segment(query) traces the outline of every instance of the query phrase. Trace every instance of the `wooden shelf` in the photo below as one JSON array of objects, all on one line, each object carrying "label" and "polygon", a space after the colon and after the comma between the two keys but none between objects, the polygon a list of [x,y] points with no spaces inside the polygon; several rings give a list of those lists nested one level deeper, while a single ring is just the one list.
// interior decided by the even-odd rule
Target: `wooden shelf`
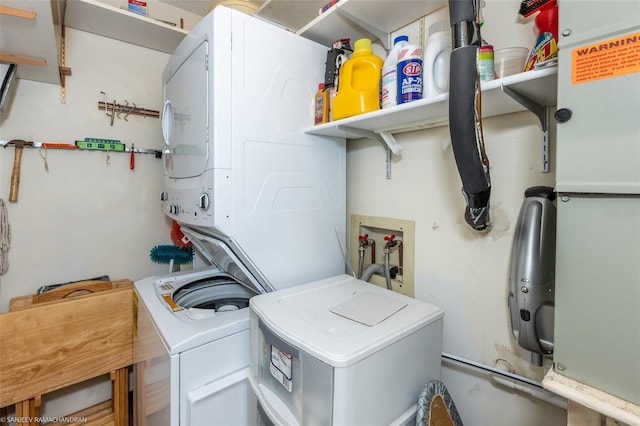
[{"label": "wooden shelf", "polygon": [[[570,401],[574,401],[582,406],[628,425],[635,425],[640,424],[640,406],[607,393],[583,383],[561,375],[550,369],[542,381],[543,388],[547,389],[557,394],[566,398]],[[567,415],[572,416],[571,404]]]},{"label": "wooden shelf", "polygon": [[64,22],[66,26],[126,42],[167,53],[173,53],[175,49],[183,38],[188,34],[187,30],[181,29],[150,18],[110,6],[95,0],[67,0],[66,10]]},{"label": "wooden shelf", "polygon": [[61,46],[61,25],[89,32],[171,54],[188,32],[188,31],[93,0],[66,0],[66,12],[64,9],[65,1],[61,0],[31,1],[27,0],[13,0],[4,5],[0,17],[0,56],[4,62],[15,62],[19,64],[17,71],[18,78],[56,84],[61,84],[60,58]]},{"label": "wooden shelf", "polygon": [[[340,137],[351,139],[362,137],[362,130],[379,134],[387,133],[391,134],[444,125],[448,124],[448,92],[428,99],[423,99],[400,105],[308,128],[304,132],[311,134]],[[482,114],[484,118],[528,110],[524,106],[502,91],[503,86],[509,88],[543,107],[555,105],[556,101],[557,79],[557,67],[540,70],[525,72],[500,79],[482,83]]]},{"label": "wooden shelf", "polygon": [[19,64],[16,77],[18,78],[56,84],[60,84],[59,59],[61,30],[58,17],[60,3],[56,1],[40,1],[30,2],[26,0],[16,0],[7,3],[0,14],[0,56],[3,62],[11,62]]}]

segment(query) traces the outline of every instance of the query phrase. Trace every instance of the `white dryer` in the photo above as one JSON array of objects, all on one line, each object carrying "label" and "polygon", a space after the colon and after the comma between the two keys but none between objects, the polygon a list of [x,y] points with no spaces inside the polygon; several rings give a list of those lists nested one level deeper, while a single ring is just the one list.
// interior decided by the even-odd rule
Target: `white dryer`
[{"label": "white dryer", "polygon": [[250,411],[256,407],[247,379],[249,360],[249,299],[253,296],[344,273],[340,238],[346,230],[345,187],[345,139],[308,135],[302,131],[313,125],[312,101],[319,82],[323,81],[327,48],[263,21],[218,5],[186,36],[169,60],[163,75],[164,190],[161,195],[163,211],[178,223],[207,265],[199,269],[143,279],[135,283],[138,310],[134,343],[136,424],[141,425],[240,425],[255,424]]}]

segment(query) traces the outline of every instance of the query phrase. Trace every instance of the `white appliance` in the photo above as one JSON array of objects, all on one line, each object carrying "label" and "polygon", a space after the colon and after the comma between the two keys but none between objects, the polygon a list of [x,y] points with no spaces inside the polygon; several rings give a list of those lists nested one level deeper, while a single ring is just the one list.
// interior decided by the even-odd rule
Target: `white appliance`
[{"label": "white appliance", "polygon": [[251,320],[251,363],[249,381],[258,398],[261,420],[266,424],[315,426],[320,425],[368,426],[398,424],[403,416],[414,417],[418,394],[431,379],[440,379],[442,342],[443,310],[436,306],[416,300],[346,275],[340,275],[304,285],[254,297],[250,300]]},{"label": "white appliance", "polygon": [[182,231],[209,265],[193,270],[146,278],[135,282],[137,315],[134,351],[136,393],[135,414],[138,425],[252,425],[251,406],[255,410],[247,380],[249,360],[249,297],[345,272],[339,237],[345,234],[345,139],[307,135],[302,130],[313,123],[312,97],[323,79],[326,48],[272,25],[219,5],[202,20],[180,44],[165,67],[163,120],[165,185],[161,197],[165,213],[180,224]]},{"label": "white appliance", "polygon": [[[640,406],[640,119],[640,49],[640,2],[631,0],[613,2],[601,0],[595,1],[563,0],[558,3],[559,27],[563,33],[559,41],[556,163],[557,221],[554,339],[554,371],[559,374]],[[615,99],[614,106],[604,100]]]}]

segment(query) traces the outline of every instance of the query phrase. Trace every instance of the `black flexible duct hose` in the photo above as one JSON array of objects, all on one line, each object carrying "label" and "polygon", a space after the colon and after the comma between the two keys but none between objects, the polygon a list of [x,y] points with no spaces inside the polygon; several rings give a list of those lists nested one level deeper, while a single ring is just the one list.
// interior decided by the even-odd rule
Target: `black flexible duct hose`
[{"label": "black flexible duct hose", "polygon": [[489,209],[489,202],[491,186],[489,172],[489,163],[485,153],[480,110],[481,104],[480,86],[477,70],[477,49],[481,43],[480,26],[477,19],[479,12],[478,0],[449,0],[450,18],[452,33],[452,50],[450,62],[449,125],[455,159],[463,186],[462,191],[466,201],[465,220],[474,230],[485,230],[490,226]]}]

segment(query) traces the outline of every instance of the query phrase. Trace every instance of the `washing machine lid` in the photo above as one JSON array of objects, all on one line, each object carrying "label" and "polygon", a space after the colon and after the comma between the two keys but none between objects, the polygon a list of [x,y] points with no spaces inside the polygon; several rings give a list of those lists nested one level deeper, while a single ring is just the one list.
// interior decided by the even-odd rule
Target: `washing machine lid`
[{"label": "washing machine lid", "polygon": [[236,242],[231,238],[218,232],[213,229],[192,227],[181,225],[181,231],[190,241],[198,252],[213,266],[238,280],[248,286],[255,288],[258,293],[266,293],[274,291],[274,287],[271,284]]},{"label": "washing machine lid", "polygon": [[250,301],[250,309],[270,332],[328,365],[341,368],[354,364],[383,348],[441,319],[445,313],[440,307],[414,299],[347,275],[339,275],[318,281],[253,297]]}]

